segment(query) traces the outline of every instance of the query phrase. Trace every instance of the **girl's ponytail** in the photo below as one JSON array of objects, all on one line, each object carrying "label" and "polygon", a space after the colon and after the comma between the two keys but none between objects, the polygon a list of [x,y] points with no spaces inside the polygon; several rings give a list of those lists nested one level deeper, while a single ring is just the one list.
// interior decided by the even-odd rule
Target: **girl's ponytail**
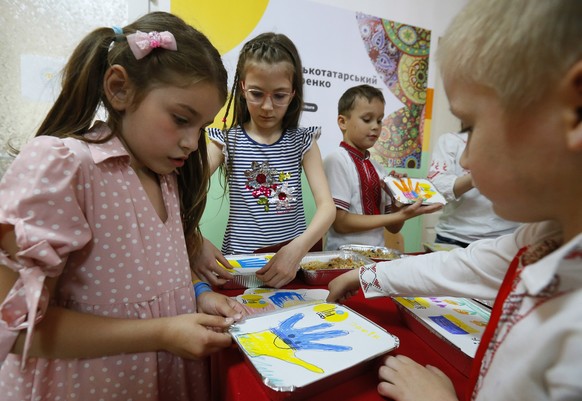
[{"label": "girl's ponytail", "polygon": [[108,67],[108,50],[112,42],[117,36],[111,28],[99,28],[87,35],[74,50],[63,70],[62,83],[62,89],[57,99],[41,124],[35,136],[46,135],[61,137],[83,135],[91,126],[102,99],[104,74]]},{"label": "girl's ponytail", "polygon": [[[63,71],[62,91],[35,135],[48,135],[62,137],[74,136],[86,141],[91,141],[85,134],[90,130],[100,106],[104,107],[107,114],[107,123],[113,135],[120,135],[123,112],[112,107],[104,93],[104,77],[109,67],[119,65],[126,71],[131,87],[131,105],[136,108],[153,88],[165,85],[178,86],[192,85],[204,81],[214,85],[222,101],[227,98],[227,74],[218,51],[204,34],[171,13],[156,11],[145,15],[122,29],[105,27],[94,30],[81,41],[72,54]],[[189,255],[196,255],[203,244],[199,224],[204,210],[210,179],[205,138],[201,136],[198,145],[198,151],[191,154],[184,166],[179,169],[178,180],[184,229]],[[177,45],[177,49],[169,50],[164,46],[156,46],[145,55],[141,54],[137,57],[127,40],[128,36],[138,32],[157,33],[171,32]],[[99,142],[106,142],[110,137],[100,138]]]}]

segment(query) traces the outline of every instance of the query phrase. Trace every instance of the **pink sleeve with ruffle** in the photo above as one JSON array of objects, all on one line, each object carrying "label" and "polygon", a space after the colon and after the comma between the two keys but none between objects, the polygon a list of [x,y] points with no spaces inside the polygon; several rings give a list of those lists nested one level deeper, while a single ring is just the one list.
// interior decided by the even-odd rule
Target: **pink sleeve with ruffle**
[{"label": "pink sleeve with ruffle", "polygon": [[91,238],[91,233],[83,211],[83,177],[80,160],[59,138],[44,136],[34,139],[25,147],[14,161],[0,182],[0,223],[13,226],[19,250],[13,260],[0,248],[0,264],[5,266],[18,273],[19,277],[0,307],[0,361],[3,361],[11,349],[20,331],[27,330],[22,360],[23,365],[27,356],[34,327],[43,317],[49,302],[49,294],[45,284],[46,277],[55,277],[61,274],[63,263],[68,254],[85,246]]}]

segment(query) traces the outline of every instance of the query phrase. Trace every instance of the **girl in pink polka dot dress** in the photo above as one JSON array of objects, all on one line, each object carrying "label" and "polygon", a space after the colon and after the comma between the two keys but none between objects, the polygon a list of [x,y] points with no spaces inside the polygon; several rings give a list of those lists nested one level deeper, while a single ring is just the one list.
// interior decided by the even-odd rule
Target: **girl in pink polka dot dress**
[{"label": "girl in pink polka dot dress", "polygon": [[[208,400],[210,396],[207,355],[232,344],[226,328],[241,316],[242,305],[198,285],[198,294],[193,290],[190,259],[199,252],[202,242],[198,224],[206,201],[209,177],[204,129],[211,123],[227,97],[227,75],[218,52],[204,35],[171,14],[156,11],[123,28],[99,28],[87,35],[77,47],[64,70],[62,91],[32,141],[22,148],[0,183],[0,392],[2,400]],[[102,104],[108,112],[107,122],[93,122],[96,110]]]}]

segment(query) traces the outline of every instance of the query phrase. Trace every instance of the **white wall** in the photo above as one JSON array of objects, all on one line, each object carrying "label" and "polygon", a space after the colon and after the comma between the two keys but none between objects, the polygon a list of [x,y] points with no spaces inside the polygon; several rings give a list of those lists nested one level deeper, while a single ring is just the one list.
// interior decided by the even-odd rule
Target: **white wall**
[{"label": "white wall", "polygon": [[98,2],[90,0],[0,0],[0,74],[1,78],[0,83],[0,177],[4,168],[5,145],[9,142],[17,147],[32,137],[51,105],[60,88],[60,71],[72,51],[84,35],[94,28],[101,26],[127,25],[128,0],[102,0]]}]

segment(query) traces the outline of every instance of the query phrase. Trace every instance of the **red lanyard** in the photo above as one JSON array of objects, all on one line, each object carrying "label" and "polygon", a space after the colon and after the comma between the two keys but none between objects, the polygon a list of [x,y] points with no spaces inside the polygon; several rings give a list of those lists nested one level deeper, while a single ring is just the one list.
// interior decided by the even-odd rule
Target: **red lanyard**
[{"label": "red lanyard", "polygon": [[342,141],[340,144],[348,153],[354,163],[359,177],[360,183],[361,201],[363,214],[370,215],[377,215],[382,213],[379,206],[381,201],[380,179],[376,170],[369,158],[369,152],[367,151],[363,153],[357,149]]},{"label": "red lanyard", "polygon": [[467,400],[471,400],[472,396],[475,392],[475,388],[479,377],[482,361],[490,343],[494,335],[503,310],[504,303],[514,286],[515,279],[517,275],[521,256],[528,247],[523,247],[518,252],[510,264],[500,288],[493,307],[490,318],[482,337],[473,362],[468,387],[472,391],[467,395]]}]

